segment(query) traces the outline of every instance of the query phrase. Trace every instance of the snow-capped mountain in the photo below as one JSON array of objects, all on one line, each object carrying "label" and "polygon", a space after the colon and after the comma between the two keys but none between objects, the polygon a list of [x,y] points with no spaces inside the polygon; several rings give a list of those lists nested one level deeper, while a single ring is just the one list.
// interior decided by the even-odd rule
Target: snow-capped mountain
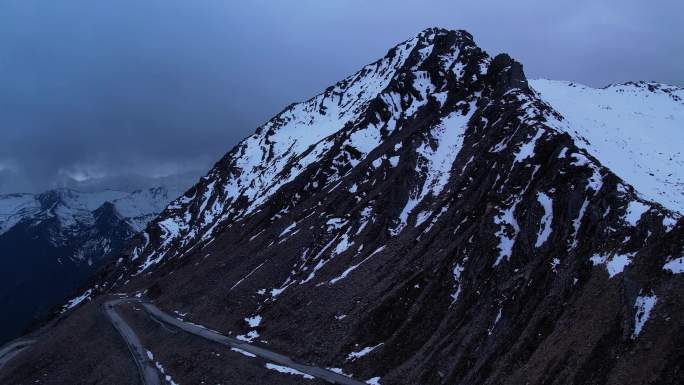
[{"label": "snow-capped mountain", "polygon": [[[70,304],[72,321],[56,326],[54,340],[44,343],[33,358],[46,362],[40,373],[56,373],[66,366],[80,373],[107,353],[97,351],[85,360],[59,346],[69,338],[91,339],[99,336],[78,326],[95,316],[105,293],[137,293],[195,323],[342,372],[369,383],[394,384],[607,383],[677,383],[681,376],[684,309],[684,223],[679,212],[683,201],[670,187],[681,188],[680,171],[663,169],[680,163],[679,148],[684,132],[645,117],[670,137],[648,140],[633,118],[655,111],[664,120],[682,121],[681,89],[648,83],[615,86],[602,90],[544,81],[527,82],[522,65],[503,53],[492,58],[479,48],[467,32],[429,29],[395,47],[383,57],[307,101],[291,105],[227,153],[198,184],[170,204],[138,237],[130,254],[108,267],[99,283]],[[181,383],[200,383],[207,375],[181,358],[160,364]],[[6,378],[31,380],[33,375],[17,369]],[[193,352],[178,346],[179,357]]]},{"label": "snow-capped mountain", "polygon": [[[14,194],[0,195],[0,236],[10,231],[18,224],[34,227],[48,221],[54,221],[55,225],[50,235],[49,242],[57,248],[69,242],[73,238],[96,223],[96,212],[106,203],[110,203],[117,216],[130,227],[131,232],[137,232],[141,230],[174,199],[184,191],[177,189],[169,190],[166,186],[128,192],[110,190],[106,191],[85,193],[67,189],[59,189],[40,194]],[[77,254],[63,257],[79,260],[78,256],[82,252],[77,250]],[[103,253],[99,253],[98,258],[104,257]]]},{"label": "snow-capped mountain", "polygon": [[0,195],[0,306],[6,310],[1,325],[0,342],[18,334],[50,307],[56,305],[80,286],[98,269],[111,258],[121,252],[130,239],[183,191],[173,188],[157,187],[132,192],[108,191],[85,193],[67,189],[52,190],[41,194],[18,194]]}]

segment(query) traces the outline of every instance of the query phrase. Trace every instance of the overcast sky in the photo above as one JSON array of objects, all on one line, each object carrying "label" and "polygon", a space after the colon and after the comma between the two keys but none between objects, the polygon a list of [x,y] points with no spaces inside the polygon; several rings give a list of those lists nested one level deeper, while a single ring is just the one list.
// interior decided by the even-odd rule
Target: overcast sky
[{"label": "overcast sky", "polygon": [[0,192],[44,190],[67,176],[82,178],[135,174],[154,176],[207,168],[238,141],[291,102],[306,99],[383,55],[390,47],[430,26],[469,30],[478,44],[491,54],[506,52],[523,63],[528,76],[578,81],[595,86],[631,80],[654,80],[684,86],[684,3],[680,0],[613,0],[533,1],[485,0],[473,1],[443,0],[289,0],[224,1],[134,0],[98,1],[87,0],[0,0]]}]

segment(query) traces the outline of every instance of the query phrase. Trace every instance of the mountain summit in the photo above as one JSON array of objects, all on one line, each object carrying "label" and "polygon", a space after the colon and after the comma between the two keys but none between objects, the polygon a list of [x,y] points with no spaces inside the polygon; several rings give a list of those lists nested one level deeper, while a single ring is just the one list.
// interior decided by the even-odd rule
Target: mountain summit
[{"label": "mountain summit", "polygon": [[[31,356],[18,359],[5,378],[26,381],[67,367],[82,375],[78,381],[105,375],[102,369],[87,371],[98,360],[117,362],[96,325],[99,304],[111,293],[143,296],[178,317],[248,342],[376,384],[676,383],[681,376],[684,309],[684,222],[677,211],[683,201],[672,193],[659,201],[658,187],[642,192],[616,160],[619,154],[586,134],[604,129],[606,116],[582,117],[593,110],[554,105],[567,87],[527,81],[522,65],[507,55],[488,56],[467,32],[429,29],[391,49],[387,55],[307,101],[289,106],[228,152],[199,183],[173,202],[140,234],[129,254],[103,272],[101,279],[72,305],[83,304],[52,330],[51,338],[36,342]],[[223,379],[228,371],[195,359],[192,345],[163,342],[177,339],[152,323],[139,332],[162,337],[145,339],[151,351],[162,352],[159,364],[180,384]],[[672,89],[667,99],[646,87],[640,97],[657,99],[675,120],[682,117],[681,89]],[[86,360],[84,346],[65,352],[64,346],[75,338],[89,341]],[[624,135],[619,142],[623,149],[638,148],[637,135]],[[255,384],[253,375],[230,372],[233,383]],[[658,156],[681,160],[678,152],[664,146]],[[34,359],[44,363],[41,374],[28,370]],[[666,140],[681,141],[683,132],[674,130]],[[649,154],[635,150],[629,163]],[[611,125],[618,119],[632,118],[613,113]],[[663,180],[644,177],[652,185]],[[585,87],[586,95],[601,92]],[[664,182],[681,183],[674,176]]]}]

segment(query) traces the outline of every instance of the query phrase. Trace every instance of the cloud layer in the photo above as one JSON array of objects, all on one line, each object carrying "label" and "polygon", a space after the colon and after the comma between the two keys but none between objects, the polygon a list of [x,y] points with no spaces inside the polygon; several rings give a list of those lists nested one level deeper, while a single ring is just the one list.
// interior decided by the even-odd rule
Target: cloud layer
[{"label": "cloud layer", "polygon": [[524,64],[528,76],[572,80],[597,86],[631,80],[655,80],[684,86],[684,28],[678,20],[684,6],[678,1],[575,1],[569,2],[485,0],[471,3],[451,0],[390,1],[382,0],[278,1],[231,2],[214,0],[195,2],[168,0],[98,2],[79,0],[66,2],[7,0],[0,4],[0,192],[45,190],[67,177],[76,179],[129,174],[156,176],[207,168],[238,141],[291,102],[305,99],[384,54],[389,47],[431,25],[470,31],[481,46],[492,54],[507,52]]}]

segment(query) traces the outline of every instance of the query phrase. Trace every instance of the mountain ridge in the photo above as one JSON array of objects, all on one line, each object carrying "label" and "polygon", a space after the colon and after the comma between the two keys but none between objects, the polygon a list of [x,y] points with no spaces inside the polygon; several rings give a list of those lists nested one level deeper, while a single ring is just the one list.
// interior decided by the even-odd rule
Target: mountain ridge
[{"label": "mountain ridge", "polygon": [[[168,206],[139,236],[130,252],[104,270],[97,282],[48,341],[36,343],[31,359],[41,360],[45,372],[57,372],[65,366],[82,378],[94,378],[87,365],[109,355],[107,348],[91,349],[85,363],[80,353],[60,350],[62,341],[96,338],[93,331],[78,328],[93,319],[107,292],[144,296],[180,317],[242,340],[269,347],[383,385],[395,384],[650,383],[676,383],[684,362],[681,350],[684,284],[675,262],[684,252],[684,222],[679,214],[639,197],[634,188],[606,167],[573,137],[571,122],[529,86],[521,64],[504,54],[491,58],[459,31],[428,30],[390,50],[388,55],[310,100],[290,106],[228,152],[200,182]],[[163,365],[179,382],[196,383],[209,379],[194,367],[192,350],[178,345],[173,352],[178,358]],[[6,379],[33,379],[29,359],[17,362]],[[238,376],[235,383],[253,383],[254,379]]]},{"label": "mountain ridge", "polygon": [[[217,164],[210,173],[216,173],[221,168],[230,170],[233,165],[228,164],[226,159],[231,157],[233,152],[239,150],[245,152],[245,142],[257,135],[263,134],[263,130],[268,130],[271,122],[277,122],[281,120],[283,115],[292,111],[293,107],[304,104],[311,106],[320,103],[322,115],[326,115],[324,106],[323,105],[325,98],[332,94],[335,88],[345,84],[359,75],[368,69],[373,67],[377,67],[383,60],[394,57],[395,53],[392,51],[411,43],[412,39],[400,44],[394,49],[389,51],[388,55],[383,59],[381,59],[365,67],[360,71],[344,80],[329,88],[324,92],[315,97],[304,102],[296,103],[285,109],[275,117],[272,121],[257,129],[255,134],[247,138],[237,145],[234,150],[230,152],[220,161]],[[506,54],[500,54],[493,60],[500,59],[503,66],[510,65],[512,69],[505,74],[510,78],[498,80],[504,82],[508,82],[512,88],[520,87],[531,90],[527,85],[527,81],[522,72],[522,67],[519,63],[515,62]],[[428,28],[415,38],[420,40],[421,36],[427,36],[431,34],[438,36],[441,34],[448,34],[449,31],[438,28]],[[464,31],[454,31],[460,37],[464,37],[466,43],[469,48],[475,46],[471,35]],[[561,125],[564,118],[559,115],[556,118],[559,122],[550,122],[557,125]],[[553,111],[549,105],[540,108],[543,110]],[[182,228],[185,224],[173,224],[172,227]],[[392,87],[392,81],[396,79],[393,76],[386,87]],[[377,100],[377,99],[367,101],[370,103],[369,109]],[[302,153],[304,156],[312,149],[308,148]],[[329,135],[334,136],[340,132],[336,131]],[[502,96],[505,91],[501,91],[501,95],[493,95],[496,96]],[[182,202],[187,198],[182,198],[178,202]],[[259,204],[260,200],[256,198],[256,204]],[[253,210],[255,203],[250,203]],[[263,155],[262,159],[270,160]],[[270,139],[261,139],[267,142]],[[253,198],[247,195],[246,199]],[[378,93],[379,98],[382,93]],[[323,99],[319,103],[318,99]],[[278,143],[274,139],[273,143]],[[217,207],[217,211],[222,210]],[[225,186],[226,190],[230,187]],[[411,66],[410,63],[405,66]],[[403,63],[400,67],[404,67]],[[282,172],[288,170],[280,170]],[[426,47],[421,48],[426,50]],[[234,186],[230,186],[232,189]],[[169,207],[175,207],[173,205]],[[415,59],[415,54],[413,58]],[[320,143],[320,141],[315,143]]]}]

